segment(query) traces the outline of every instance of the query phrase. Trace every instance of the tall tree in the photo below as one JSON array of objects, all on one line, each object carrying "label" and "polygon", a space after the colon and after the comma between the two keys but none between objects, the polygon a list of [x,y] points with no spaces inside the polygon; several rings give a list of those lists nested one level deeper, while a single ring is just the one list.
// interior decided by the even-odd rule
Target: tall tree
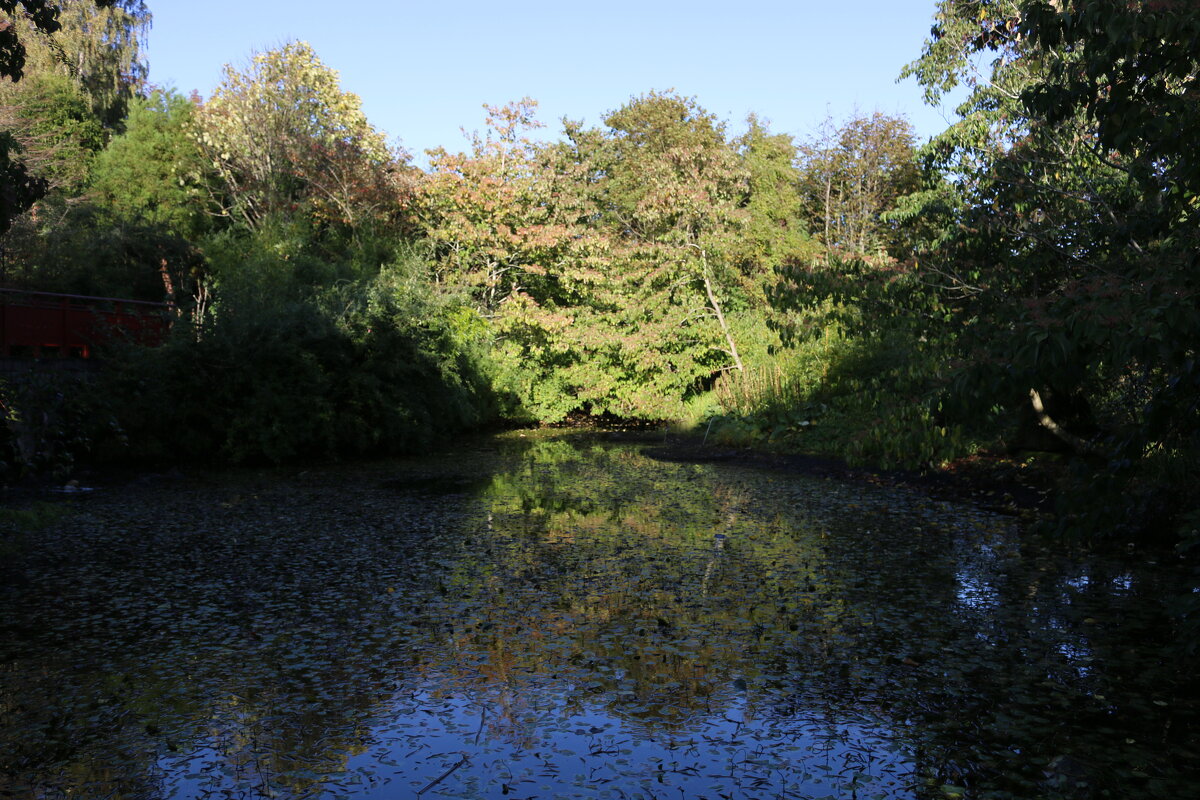
[{"label": "tall tree", "polygon": [[812,230],[826,249],[853,256],[895,253],[898,243],[883,215],[894,206],[898,198],[916,189],[920,176],[915,157],[913,128],[906,120],[876,112],[868,116],[856,114],[839,127],[827,120],[821,133],[801,147],[801,183],[805,212]]},{"label": "tall tree", "polygon": [[733,250],[733,255],[743,263],[742,270],[749,278],[757,272],[754,282],[761,292],[771,280],[765,273],[776,270],[786,262],[804,260],[815,254],[816,243],[810,235],[809,221],[803,215],[804,196],[801,191],[801,174],[797,165],[799,153],[791,135],[771,133],[767,125],[752,115],[748,120],[748,131],[735,141],[748,175],[748,192],[742,203],[747,213],[747,223]]},{"label": "tall tree", "polygon": [[[27,58],[27,50],[24,42],[30,35],[48,37],[61,29],[58,5],[44,0],[0,0],[0,71],[0,85],[6,77],[14,84],[23,77]],[[47,189],[45,181],[31,174],[20,161],[12,157],[21,151],[21,146],[8,130],[0,128],[0,235],[7,231],[15,217],[30,207]],[[104,8],[111,5],[113,0],[95,0],[96,7]]]},{"label": "tall tree", "polygon": [[39,74],[56,73],[73,79],[90,104],[94,114],[107,129],[119,129],[129,103],[144,86],[148,68],[144,53],[145,43],[152,19],[144,0],[62,0],[53,5],[55,30],[44,28],[29,14],[15,19],[12,28],[20,31],[19,45],[23,51],[22,71]]},{"label": "tall tree", "polygon": [[532,132],[543,126],[535,119],[536,101],[525,98],[503,106],[487,106],[486,131],[472,135],[470,152],[453,154],[441,149],[430,152],[432,168],[421,187],[418,204],[421,222],[435,249],[438,283],[452,290],[466,289],[480,314],[489,320],[502,383],[519,398],[525,413],[544,421],[557,421],[584,406],[606,411],[615,381],[593,356],[606,338],[597,328],[596,304],[607,304],[605,241],[587,226],[596,209],[587,195],[588,169],[567,144],[546,144],[533,140]]},{"label": "tall tree", "polygon": [[[954,180],[967,206],[939,253],[922,264],[928,281],[941,283],[969,334],[971,369],[961,374],[959,398],[981,409],[1025,401],[1040,426],[1076,452],[1106,457],[1111,470],[1091,474],[1091,483],[1137,475],[1151,467],[1178,476],[1195,470],[1200,458],[1200,380],[1193,343],[1200,339],[1196,261],[1197,184],[1192,143],[1198,133],[1194,102],[1200,54],[1195,45],[1200,23],[1194,3],[1007,0],[995,3],[943,0],[923,56],[907,68],[934,98],[960,82],[972,89],[959,111],[963,118],[932,142],[928,152]],[[1142,483],[1140,492],[1112,491],[1134,510],[1131,520],[1174,506]],[[1061,414],[1053,407],[1052,396],[1072,398]],[[1119,518],[1108,509],[1106,526]]]},{"label": "tall tree", "polygon": [[[748,175],[736,151],[726,137],[724,124],[692,100],[672,93],[652,92],[634,99],[604,119],[609,129],[608,162],[602,166],[609,177],[603,187],[603,211],[628,251],[627,265],[640,275],[638,281],[646,295],[642,307],[668,312],[657,321],[668,326],[658,332],[663,347],[650,347],[665,356],[664,365],[677,372],[684,365],[675,356],[685,356],[685,371],[700,381],[725,367],[713,369],[701,343],[715,332],[722,343],[709,345],[708,356],[724,352],[729,369],[745,369],[724,309],[726,282],[721,280],[728,266],[723,258],[729,240],[747,223],[741,202],[747,193]],[[716,330],[706,330],[705,321],[716,322]]]},{"label": "tall tree", "polygon": [[[526,408],[541,419],[555,420],[574,410],[652,418],[671,418],[722,373],[743,368],[742,313],[765,302],[762,287],[772,259],[782,259],[795,242],[775,233],[800,230],[769,198],[787,182],[791,143],[772,139],[765,131],[743,147],[727,140],[723,124],[691,99],[652,91],[609,114],[604,128],[594,129],[567,121],[564,142],[541,145],[528,137],[537,126],[529,99],[502,108],[490,107],[487,133],[473,138],[472,152],[454,155],[439,150],[432,153],[433,168],[421,190],[422,221],[436,248],[441,279],[467,287],[493,325],[501,360]],[[758,217],[754,244],[747,245],[742,235]],[[757,195],[750,185],[752,171],[759,179]]]},{"label": "tall tree", "polygon": [[274,50],[255,54],[244,71],[227,65],[224,79],[211,98],[196,110],[196,139],[218,175],[221,191],[218,199],[227,214],[253,230],[273,216],[305,215],[319,223],[332,222],[353,230],[374,221],[389,221],[397,214],[408,188],[407,154],[391,149],[383,136],[367,120],[358,97],[341,89],[337,72],[324,65],[308,43],[292,42]]}]

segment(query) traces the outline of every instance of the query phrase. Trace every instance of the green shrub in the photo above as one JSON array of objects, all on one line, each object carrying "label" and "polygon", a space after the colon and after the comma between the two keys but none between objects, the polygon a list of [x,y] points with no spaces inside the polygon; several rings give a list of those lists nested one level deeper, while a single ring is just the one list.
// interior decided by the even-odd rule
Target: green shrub
[{"label": "green shrub", "polygon": [[[220,298],[198,329],[180,320],[166,345],[152,349],[128,349],[114,360],[102,387],[131,436],[130,453],[140,458],[213,460],[238,463],[412,451],[442,435],[480,425],[496,415],[495,403],[487,373],[486,324],[459,302],[431,297],[420,275],[419,258],[409,253],[368,280],[342,281],[320,289],[309,284],[312,277],[285,247],[272,258],[270,240],[259,239],[238,274],[223,263]],[[333,263],[324,268],[336,272],[344,267]]]}]

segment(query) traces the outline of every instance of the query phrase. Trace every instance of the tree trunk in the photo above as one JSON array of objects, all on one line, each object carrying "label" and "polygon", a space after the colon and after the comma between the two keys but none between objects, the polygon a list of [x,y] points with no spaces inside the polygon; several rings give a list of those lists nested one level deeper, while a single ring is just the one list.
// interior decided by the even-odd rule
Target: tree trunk
[{"label": "tree trunk", "polygon": [[733,359],[736,369],[740,372],[744,372],[744,367],[737,350],[735,342],[728,327],[720,305],[714,293],[707,267],[706,255],[701,250],[702,272],[703,280],[709,302],[716,316],[723,334],[729,347],[729,353]]},{"label": "tree trunk", "polygon": [[1070,447],[1073,451],[1082,455],[1100,455],[1100,451],[1091,443],[1064,429],[1049,416],[1040,394],[1035,388],[1031,388],[1029,393],[1033,412],[1038,423],[1056,437]]}]

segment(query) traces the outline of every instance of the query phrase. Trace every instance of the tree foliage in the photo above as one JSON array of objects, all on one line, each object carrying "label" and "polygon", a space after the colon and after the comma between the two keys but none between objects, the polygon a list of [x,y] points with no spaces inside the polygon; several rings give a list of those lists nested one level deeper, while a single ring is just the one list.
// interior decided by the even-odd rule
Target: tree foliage
[{"label": "tree foliage", "polygon": [[431,151],[431,169],[419,190],[419,213],[422,226],[440,255],[439,278],[470,291],[482,312],[493,317],[504,302],[530,291],[544,299],[545,287],[534,286],[546,273],[548,262],[557,261],[570,233],[556,216],[552,174],[540,160],[537,146],[527,133],[542,126],[535,118],[536,102],[526,98],[502,107],[486,106],[486,133],[472,135],[470,152],[453,154],[442,148]]},{"label": "tree foliage", "polygon": [[1022,4],[1019,30],[1036,46],[1050,55],[1044,79],[1026,88],[1021,99],[1051,125],[1080,112],[1094,123],[1097,139],[1103,147],[1153,163],[1177,185],[1182,196],[1200,194],[1200,167],[1193,134],[1200,124],[1194,96],[1200,88],[1200,9],[1186,0],[1156,0],[1050,3],[1042,1]]},{"label": "tree foliage", "polygon": [[765,286],[775,265],[806,242],[802,228],[786,206],[793,152],[790,140],[774,138],[759,124],[741,143],[729,140],[722,123],[689,98],[651,91],[606,116],[604,129],[565,122],[565,141],[541,145],[527,136],[537,126],[529,99],[502,108],[488,107],[488,132],[473,137],[471,153],[432,152],[433,170],[421,189],[422,220],[437,249],[439,280],[468,288],[494,327],[504,379],[534,417],[554,422],[572,411],[652,418],[676,417],[724,371],[743,368],[740,347],[766,352]]},{"label": "tree foliage", "polygon": [[[144,0],[62,0],[52,5],[40,4],[49,11],[40,16],[27,13],[14,19],[13,29],[21,32],[18,46],[23,51],[20,71],[38,75],[57,74],[73,80],[88,102],[94,115],[108,129],[119,128],[131,101],[142,88],[148,73],[148,66],[143,51],[151,22],[151,15]],[[54,27],[44,27],[50,16]]]},{"label": "tree foliage", "polygon": [[383,136],[365,119],[358,96],[341,90],[337,72],[325,66],[306,42],[292,42],[279,48],[254,55],[244,71],[227,65],[222,83],[196,113],[196,139],[219,178],[219,202],[227,214],[253,230],[273,216],[306,215],[317,224],[343,225],[352,229],[394,220],[407,189],[406,155],[389,148]]},{"label": "tree foliage", "polygon": [[23,76],[27,52],[16,21],[21,18],[25,19],[33,30],[45,34],[52,34],[62,27],[58,19],[59,11],[58,4],[42,0],[0,0],[0,11],[4,12],[5,18],[0,21],[0,77],[8,77],[14,82],[19,81]]},{"label": "tree foliage", "polygon": [[894,230],[885,222],[884,213],[893,208],[899,197],[916,190],[921,176],[915,157],[913,129],[907,120],[876,112],[869,116],[856,114],[836,128],[831,120],[827,120],[820,134],[802,146],[800,160],[802,207],[811,228],[826,249],[852,255],[872,256],[883,253],[897,255],[901,244]]},{"label": "tree foliage", "polygon": [[82,192],[88,181],[92,161],[104,145],[104,131],[84,95],[68,77],[51,73],[32,76],[22,83],[20,92],[9,95],[0,106],[0,127],[5,128],[19,150],[23,167],[37,178],[46,191],[62,192],[74,197]]},{"label": "tree foliage", "polygon": [[767,125],[756,117],[750,116],[747,132],[735,141],[747,173],[748,193],[741,204],[746,214],[746,223],[731,250],[731,256],[742,263],[741,271],[749,277],[753,276],[760,291],[771,283],[768,277],[787,262],[806,261],[816,255],[818,242],[808,233],[812,228],[803,214],[804,199],[801,172],[797,164],[798,148],[790,135],[771,133]]},{"label": "tree foliage", "polygon": [[[1186,99],[1196,80],[1196,54],[1185,45],[1194,34],[1195,12],[1186,4],[1081,2],[1047,3],[1010,1],[1002,3],[943,2],[924,56],[908,68],[934,96],[963,81],[973,88],[956,123],[931,143],[926,152],[954,181],[966,204],[953,233],[923,265],[929,281],[940,285],[967,333],[962,354],[970,367],[959,374],[956,397],[972,414],[1016,406],[1047,395],[1068,398],[1062,420],[1039,412],[1038,418],[1065,446],[1100,461],[1086,470],[1091,485],[1125,485],[1120,516],[1103,509],[1106,527],[1121,519],[1132,526],[1143,525],[1149,511],[1179,510],[1171,486],[1194,480],[1199,453],[1195,342],[1200,340],[1200,315],[1196,310],[1196,198],[1191,155],[1181,144],[1197,128]],[[995,54],[991,66],[974,73],[981,53]],[[1071,524],[1084,528],[1093,523],[1086,511]]]},{"label": "tree foliage", "polygon": [[[29,52],[26,45],[32,39],[36,50],[39,43],[59,55],[63,53],[62,47],[50,36],[61,30],[60,5],[40,0],[0,0],[0,79],[0,103],[12,107],[14,90],[3,86],[3,77],[15,84],[24,76]],[[22,159],[16,158],[24,149],[20,137],[6,128],[15,121],[13,111],[3,113],[0,131],[0,236],[6,232],[14,219],[45,194],[48,188],[47,180],[31,172]],[[94,7],[101,13],[113,5],[114,0],[93,0]],[[56,133],[50,131],[49,136],[56,137]],[[27,129],[30,125],[17,125]]]},{"label": "tree foliage", "polygon": [[194,240],[209,227],[212,212],[209,189],[210,172],[192,136],[196,103],[173,91],[156,90],[148,98],[134,102],[126,120],[124,133],[114,138],[98,156],[92,170],[91,193],[98,201],[123,215],[167,228]]}]

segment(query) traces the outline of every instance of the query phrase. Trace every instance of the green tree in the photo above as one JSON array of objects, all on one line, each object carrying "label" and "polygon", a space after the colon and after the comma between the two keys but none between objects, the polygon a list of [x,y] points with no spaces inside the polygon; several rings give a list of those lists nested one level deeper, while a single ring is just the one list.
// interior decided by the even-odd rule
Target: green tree
[{"label": "green tree", "polygon": [[[744,271],[764,273],[776,270],[786,262],[804,260],[815,255],[816,243],[810,235],[810,228],[802,213],[804,197],[801,191],[801,174],[797,165],[799,153],[791,136],[784,134],[772,134],[766,124],[752,115],[748,121],[748,131],[735,141],[748,175],[748,193],[742,203],[749,217],[739,239],[741,246],[734,249],[735,256],[745,262]],[[769,280],[764,277],[756,282],[764,289]]]},{"label": "green tree", "polygon": [[726,138],[724,124],[692,100],[672,93],[652,92],[636,98],[604,119],[609,129],[606,170],[609,179],[602,185],[602,209],[613,235],[624,245],[625,266],[635,278],[641,297],[637,306],[656,315],[643,320],[654,341],[644,340],[645,353],[657,352],[660,358],[654,369],[686,376],[699,386],[724,369],[745,369],[724,306],[730,266],[723,257],[730,241],[748,221],[741,202],[748,192],[748,174],[734,147]]},{"label": "green tree", "polygon": [[[0,66],[0,79],[8,78],[15,84],[24,74],[27,57],[27,50],[24,42],[30,35],[48,37],[61,29],[58,6],[43,0],[0,0]],[[12,157],[21,151],[21,146],[9,131],[0,129],[0,235],[8,230],[14,218],[27,209],[47,191],[45,181],[30,174],[22,162]],[[113,0],[95,0],[96,7],[103,8],[112,5]]]},{"label": "green tree", "polygon": [[23,147],[22,160],[51,192],[35,206],[34,211],[17,219],[5,240],[5,281],[35,289],[154,300],[204,296],[202,258],[190,242],[207,230],[209,218],[204,163],[186,128],[193,104],[178,95],[155,93],[149,100],[135,102],[127,131],[97,153],[105,135],[87,100],[67,76],[38,73],[27,79],[21,96],[25,106],[2,108],[14,117],[14,134]]},{"label": "green tree", "polygon": [[59,11],[58,4],[41,0],[0,0],[0,11],[4,12],[4,18],[0,20],[0,78],[7,77],[16,82],[22,78],[27,56],[27,51],[21,35],[17,20],[22,18],[27,21],[32,30],[45,34],[52,34],[62,27],[58,19]]},{"label": "green tree", "polygon": [[23,166],[39,179],[46,190],[60,192],[72,196],[80,194],[86,184],[92,160],[104,145],[104,131],[83,94],[69,78],[51,73],[34,75],[23,82],[19,93],[10,93],[0,108],[0,125],[7,130],[20,149]]},{"label": "green tree", "polygon": [[[738,145],[727,140],[723,124],[688,98],[653,91],[607,116],[605,129],[590,129],[567,121],[564,142],[539,144],[526,136],[536,126],[531,100],[489,110],[487,133],[475,136],[470,154],[433,153],[433,169],[421,190],[422,221],[438,252],[439,280],[468,288],[492,324],[504,378],[532,416],[552,422],[573,411],[660,419],[676,417],[724,371],[743,369],[742,334],[754,327],[748,319],[765,304],[763,286],[771,258],[783,258],[787,237],[769,231],[778,221],[767,221],[769,157],[750,144],[761,164],[759,205],[751,211],[750,173]],[[757,245],[745,245],[741,233],[761,213]]]},{"label": "green tree", "polygon": [[419,217],[436,253],[435,278],[444,291],[467,291],[493,334],[500,383],[518,400],[524,414],[546,422],[558,421],[571,412],[609,398],[614,379],[594,361],[595,308],[604,290],[605,241],[585,224],[596,213],[586,193],[586,169],[565,145],[537,143],[528,134],[542,126],[535,118],[536,101],[526,98],[502,107],[488,106],[485,133],[472,135],[470,152],[453,154],[442,149],[431,151],[432,168],[419,190]]},{"label": "green tree", "polygon": [[212,209],[208,188],[210,174],[192,135],[196,103],[173,91],[156,90],[148,98],[134,102],[125,124],[125,132],[113,139],[97,157],[92,170],[91,193],[100,203],[125,216],[165,227],[187,238],[196,239],[209,227]]},{"label": "green tree", "polygon": [[1155,165],[1166,186],[1171,197],[1186,207],[1188,197],[1200,193],[1200,157],[1197,153],[1193,133],[1200,125],[1200,114],[1193,99],[1200,82],[1200,9],[1186,0],[1139,0],[1135,2],[1023,2],[1019,27],[1029,41],[1048,54],[1045,78],[1025,89],[1021,100],[1052,125],[1081,112],[1094,122],[1098,143],[1127,157],[1137,156]]},{"label": "green tree", "polygon": [[22,71],[40,75],[57,74],[72,79],[86,98],[93,113],[107,129],[117,130],[126,114],[129,103],[143,86],[148,72],[148,66],[144,56],[145,39],[151,24],[151,16],[144,0],[62,0],[51,7],[55,28],[51,30],[39,24],[38,18],[28,14],[16,17],[12,28],[21,30],[19,46],[23,51]]},{"label": "green tree", "polygon": [[[1196,479],[1200,439],[1195,343],[1200,337],[1200,315],[1197,311],[1194,153],[1184,142],[1195,139],[1197,118],[1187,106],[1197,75],[1196,12],[1189,4],[1082,2],[972,2],[945,0],[922,58],[908,67],[933,97],[964,81],[973,89],[959,110],[962,119],[931,143],[928,153],[953,178],[966,206],[940,250],[922,263],[926,281],[940,284],[966,334],[962,353],[970,367],[960,373],[956,396],[969,414],[1024,404],[1030,417],[1067,448],[1107,466],[1086,468],[1087,486],[1103,486],[1115,505],[1085,501],[1062,518],[1071,528],[1140,526],[1180,507],[1178,487]],[[990,67],[979,65],[983,53],[994,54]]]}]

